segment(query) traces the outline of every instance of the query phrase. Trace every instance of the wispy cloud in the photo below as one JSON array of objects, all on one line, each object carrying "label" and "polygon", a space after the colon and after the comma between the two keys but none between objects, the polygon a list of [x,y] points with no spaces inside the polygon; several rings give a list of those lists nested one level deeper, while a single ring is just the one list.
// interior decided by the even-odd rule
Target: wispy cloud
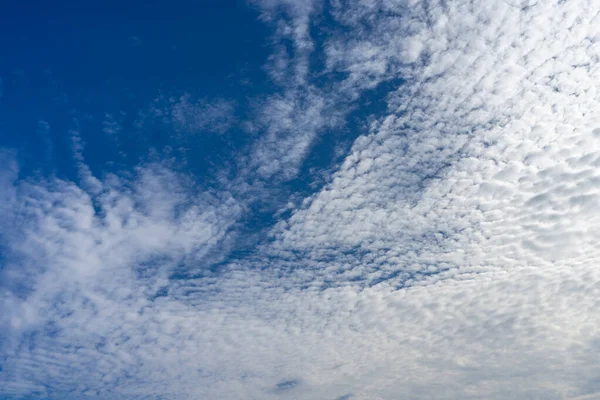
[{"label": "wispy cloud", "polygon": [[108,312],[96,322],[110,317],[110,310],[101,311],[101,307],[123,307],[131,311],[144,303],[151,304],[154,297],[158,296],[178,264],[184,260],[202,269],[202,262],[216,245],[225,245],[229,228],[241,211],[234,200],[225,195],[190,191],[185,177],[176,175],[160,165],[148,165],[139,169],[131,181],[110,175],[101,183],[101,191],[89,193],[72,183],[56,179],[39,182],[14,182],[16,177],[7,173],[3,182],[3,193],[7,193],[2,219],[13,223],[3,228],[5,251],[2,285],[5,300],[14,306],[5,308],[4,318],[9,322],[4,328],[6,333],[32,329],[48,329],[48,323],[64,334],[60,323],[85,324],[83,318],[91,318],[99,312]]},{"label": "wispy cloud", "polygon": [[194,100],[190,94],[186,93],[180,96],[173,96],[167,97],[160,95],[154,100],[147,110],[142,112],[136,123],[139,129],[149,124],[154,124],[159,123],[164,124],[178,134],[191,135],[215,133],[224,133],[236,124],[236,119],[234,113],[234,106],[233,102],[222,99],[218,99],[211,101],[205,99],[199,100]]}]

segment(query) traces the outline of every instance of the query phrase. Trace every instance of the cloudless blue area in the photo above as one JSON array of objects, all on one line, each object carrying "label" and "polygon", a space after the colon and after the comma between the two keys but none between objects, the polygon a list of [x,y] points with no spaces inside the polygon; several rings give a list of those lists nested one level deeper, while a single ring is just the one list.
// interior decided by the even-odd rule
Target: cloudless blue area
[{"label": "cloudless blue area", "polygon": [[[163,127],[145,127],[143,135],[131,128],[140,111],[148,108],[159,95],[168,98],[188,93],[194,99],[210,101],[217,99],[233,100],[243,106],[247,98],[264,91],[265,74],[262,69],[270,50],[264,41],[269,34],[266,25],[257,20],[258,13],[241,0],[221,1],[200,1],[160,1],[80,2],[72,1],[44,2],[12,1],[4,2],[0,16],[0,47],[2,51],[0,74],[3,95],[0,99],[0,146],[19,149],[22,172],[55,173],[59,176],[75,179],[69,130],[77,129],[85,143],[85,160],[96,175],[105,171],[111,161],[120,161],[133,166],[146,156],[150,148],[158,149],[171,144],[169,132],[162,132]],[[118,149],[127,157],[116,158],[115,144],[101,133],[106,113],[119,117],[123,129],[118,140],[125,148]],[[213,138],[213,143],[197,143],[195,160],[203,160],[202,153],[215,154],[214,146],[225,146]]]}]

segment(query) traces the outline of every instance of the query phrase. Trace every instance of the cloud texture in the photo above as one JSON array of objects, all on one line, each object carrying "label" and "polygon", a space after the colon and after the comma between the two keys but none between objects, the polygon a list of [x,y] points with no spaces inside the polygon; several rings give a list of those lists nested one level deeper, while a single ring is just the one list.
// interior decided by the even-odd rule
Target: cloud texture
[{"label": "cloud texture", "polygon": [[[599,327],[600,321],[600,220],[596,211],[600,194],[600,90],[600,12],[593,0],[484,1],[333,0],[326,2],[258,2],[267,23],[276,24],[274,43],[292,38],[292,53],[276,52],[267,67],[281,90],[261,103],[253,127],[258,133],[236,178],[216,188],[204,188],[160,163],[140,166],[133,175],[98,178],[94,191],[61,179],[20,180],[14,154],[5,150],[1,175],[2,266],[0,284],[0,394],[6,397],[140,399],[600,399]],[[315,141],[330,129],[342,129],[346,115],[374,90],[386,101],[382,109],[363,117],[366,127],[322,189],[289,206],[250,253],[234,252],[244,219],[256,199],[240,188],[243,184],[265,187],[295,178]],[[176,124],[217,124],[228,106],[195,106],[182,97],[171,114]],[[324,20],[329,24],[325,38],[312,34]],[[310,63],[312,53],[319,52],[323,63]],[[318,82],[325,76],[329,82],[327,91]]]}]

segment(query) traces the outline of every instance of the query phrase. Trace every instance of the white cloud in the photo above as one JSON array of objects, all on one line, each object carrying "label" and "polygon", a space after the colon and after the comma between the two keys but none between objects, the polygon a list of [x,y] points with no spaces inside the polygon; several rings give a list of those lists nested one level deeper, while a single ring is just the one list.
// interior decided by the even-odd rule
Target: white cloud
[{"label": "white cloud", "polygon": [[[329,45],[329,68],[349,73],[333,95],[318,91],[298,107],[294,96],[275,97],[266,103],[275,111],[265,117],[266,132],[255,147],[262,161],[301,151],[328,115],[328,103],[394,77],[405,81],[387,95],[388,108],[354,144],[346,160],[324,188],[273,229],[272,239],[251,255],[213,271],[204,269],[202,261],[223,246],[244,208],[228,195],[192,189],[193,184],[158,165],[141,168],[135,178],[111,177],[102,182],[102,192],[92,195],[71,183],[58,180],[16,183],[16,165],[7,152],[8,167],[2,168],[2,220],[20,220],[2,233],[7,254],[2,271],[2,395],[23,395],[116,398],[313,399],[459,399],[592,398],[599,390],[598,337],[600,286],[597,212],[600,152],[598,106],[600,18],[593,1],[541,1],[517,5],[501,1],[348,1],[332,2],[332,16],[362,38],[334,36]],[[266,178],[299,162],[291,155],[286,167],[257,163]],[[193,270],[183,279],[167,279],[180,263]],[[286,143],[288,137],[296,144],[279,153],[272,143]]]},{"label": "white cloud", "polygon": [[258,127],[263,133],[252,147],[247,163],[249,167],[249,172],[254,172],[262,179],[270,179],[274,176],[278,175],[286,179],[292,178],[296,175],[319,132],[341,124],[341,116],[333,110],[329,99],[324,98],[321,94],[308,88],[304,90],[290,90],[283,96],[271,96],[262,107],[257,121]]},{"label": "white cloud", "polygon": [[[522,262],[531,256],[556,261],[560,257],[585,251],[573,243],[594,239],[571,225],[574,218],[580,218],[585,227],[594,221],[590,208],[594,203],[593,183],[596,174],[591,166],[598,143],[592,132],[599,123],[592,115],[597,99],[594,88],[598,70],[591,65],[572,67],[597,58],[599,49],[591,39],[596,35],[591,11],[569,30],[567,21],[543,24],[561,10],[549,3],[522,11],[498,2],[466,14],[467,5],[452,2],[446,10],[431,6],[429,11],[416,7],[389,26],[380,20],[379,30],[391,33],[375,40],[401,40],[393,32],[396,25],[417,25],[424,12],[432,21],[447,20],[445,30],[429,33],[429,24],[419,33],[431,49],[444,41],[444,51],[429,50],[429,61],[403,67],[400,71],[410,77],[398,91],[389,95],[390,114],[372,127],[370,134],[357,140],[350,155],[327,188],[310,200],[305,209],[296,213],[279,234],[283,242],[295,248],[338,251],[340,247],[350,249],[358,246],[365,251],[388,251],[389,257],[404,254],[418,260],[411,252],[431,245],[436,252],[430,260],[439,265],[440,249],[451,264],[464,266],[468,245],[483,246],[482,240],[499,241],[496,230],[512,228],[509,241],[514,241],[517,227],[524,227],[515,259]],[[504,21],[474,24],[472,19],[486,21],[487,12],[503,16]],[[557,89],[555,82],[559,77],[561,82],[577,82],[576,89]],[[487,45],[471,46],[486,35],[490,37]],[[510,46],[504,46],[504,37],[511,39]],[[483,262],[477,255],[474,265]],[[382,265],[374,264],[378,274]],[[585,11],[587,2],[578,6]],[[473,245],[474,235],[481,235]]]},{"label": "white cloud", "polygon": [[[133,182],[111,175],[101,184],[101,191],[89,194],[72,183],[56,179],[45,182],[22,182],[14,186],[9,178],[3,180],[3,193],[11,194],[2,213],[3,220],[10,220],[13,224],[4,228],[5,264],[2,271],[4,299],[13,306],[5,308],[3,318],[10,320],[5,329],[16,332],[61,323],[85,324],[88,317],[97,316],[98,329],[111,329],[110,313],[97,315],[103,307],[135,308],[147,303],[165,286],[169,276],[181,261],[193,263],[201,270],[203,261],[215,246],[226,246],[229,227],[239,217],[240,207],[226,194],[190,193],[186,178],[178,176],[157,164],[139,169]],[[88,325],[80,329],[93,329]]]},{"label": "white cloud", "polygon": [[333,115],[330,103],[311,82],[311,77],[316,71],[311,70],[309,59],[314,50],[314,45],[310,33],[310,16],[316,11],[317,5],[315,1],[296,1],[261,0],[251,2],[260,8],[262,18],[276,29],[271,39],[273,51],[265,68],[273,82],[279,86],[279,90],[262,101],[257,108],[257,121],[249,125],[251,131],[258,131],[263,135],[250,150],[246,164],[250,164],[248,173],[257,175],[260,180],[277,178],[288,179],[295,177],[316,137],[325,129],[334,125],[340,121],[327,120],[323,114]]}]

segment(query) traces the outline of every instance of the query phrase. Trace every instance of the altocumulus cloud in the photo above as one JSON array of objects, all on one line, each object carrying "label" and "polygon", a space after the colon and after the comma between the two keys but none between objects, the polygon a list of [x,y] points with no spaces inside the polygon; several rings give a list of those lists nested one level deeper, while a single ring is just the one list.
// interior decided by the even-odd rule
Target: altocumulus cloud
[{"label": "altocumulus cloud", "polygon": [[[207,190],[161,163],[142,165],[130,176],[109,175],[95,180],[93,192],[65,179],[19,180],[14,152],[2,152],[1,197],[2,244],[0,393],[5,397],[168,399],[589,399],[600,398],[600,334],[599,204],[600,162],[600,92],[600,11],[595,1],[503,1],[333,0],[325,2],[256,1],[266,22],[275,24],[273,43],[292,41],[274,54],[266,68],[282,90],[261,102],[253,127],[261,133],[247,151],[254,157],[232,182]],[[313,143],[325,129],[341,129],[348,109],[371,89],[385,87],[385,108],[365,118],[370,123],[322,188],[290,208],[249,256],[227,257],[254,196],[238,189],[243,182],[278,183],[296,176]],[[200,118],[186,97],[174,104],[174,124],[216,123],[230,106],[201,106]],[[329,24],[325,38],[311,35],[324,20]],[[318,47],[325,62],[315,67],[309,60]],[[321,89],[314,76],[331,78],[328,90]]]}]

